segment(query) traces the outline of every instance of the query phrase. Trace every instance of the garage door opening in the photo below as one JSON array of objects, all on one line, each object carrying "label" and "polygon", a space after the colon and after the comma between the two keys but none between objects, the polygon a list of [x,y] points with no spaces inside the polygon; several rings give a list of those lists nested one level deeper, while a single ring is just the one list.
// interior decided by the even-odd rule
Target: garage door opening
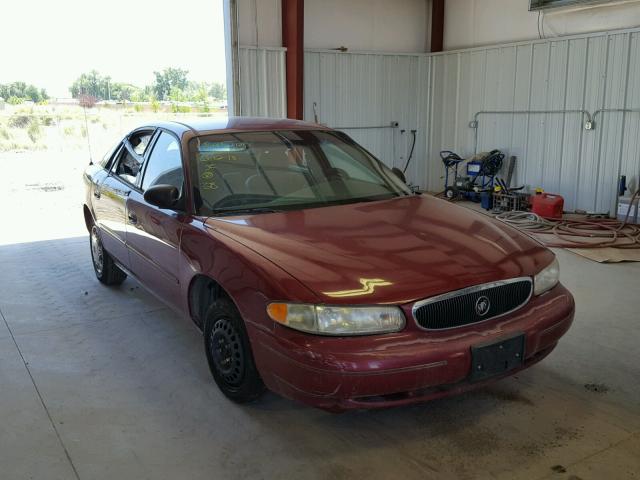
[{"label": "garage door opening", "polygon": [[0,209],[3,218],[11,218],[12,227],[0,229],[0,244],[69,237],[86,233],[81,211],[83,200],[82,172],[91,160],[96,162],[131,129],[150,121],[227,115],[225,48],[222,1],[213,0],[190,0],[181,3],[180,15],[151,1],[134,2],[114,0],[106,5],[95,0],[65,0],[47,3],[26,0],[7,4],[3,9],[3,19],[22,19],[4,22],[0,34],[0,44],[14,48],[4,48],[0,58],[0,180],[7,196]]}]

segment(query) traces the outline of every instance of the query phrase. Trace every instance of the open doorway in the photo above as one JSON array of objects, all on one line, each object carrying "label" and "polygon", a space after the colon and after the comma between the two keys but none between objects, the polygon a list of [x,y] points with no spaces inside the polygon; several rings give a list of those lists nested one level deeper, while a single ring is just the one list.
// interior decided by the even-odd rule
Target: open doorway
[{"label": "open doorway", "polygon": [[3,6],[3,18],[17,20],[4,22],[0,34],[0,44],[15,47],[3,49],[0,72],[0,182],[7,197],[0,208],[2,218],[11,218],[12,227],[0,229],[0,244],[66,237],[85,233],[81,210],[83,192],[82,173],[90,160],[97,161],[132,128],[150,121],[227,115],[224,19],[222,0],[189,0],[180,3],[179,11],[162,7],[154,1],[111,0],[108,4],[94,0],[61,0],[54,2],[24,0]]}]

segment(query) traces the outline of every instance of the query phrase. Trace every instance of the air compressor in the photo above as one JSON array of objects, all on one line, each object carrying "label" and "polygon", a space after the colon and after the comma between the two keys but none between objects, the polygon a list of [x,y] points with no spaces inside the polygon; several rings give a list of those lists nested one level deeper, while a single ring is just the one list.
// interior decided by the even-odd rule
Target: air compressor
[{"label": "air compressor", "polygon": [[[494,187],[496,173],[500,171],[505,156],[499,149],[477,154],[470,158],[466,159],[451,151],[441,151],[440,156],[445,167],[445,177],[444,194],[446,198],[451,199],[462,197],[476,202],[480,201],[482,192],[491,192]],[[464,163],[464,174],[460,173],[462,163]]]}]

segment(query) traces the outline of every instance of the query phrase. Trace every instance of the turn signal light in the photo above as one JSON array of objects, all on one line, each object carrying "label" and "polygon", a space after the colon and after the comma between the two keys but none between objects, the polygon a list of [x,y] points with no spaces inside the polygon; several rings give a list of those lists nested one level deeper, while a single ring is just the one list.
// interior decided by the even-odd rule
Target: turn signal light
[{"label": "turn signal light", "polygon": [[275,321],[282,324],[287,324],[287,318],[288,308],[287,304],[283,303],[272,303],[268,305],[267,310],[269,317]]}]

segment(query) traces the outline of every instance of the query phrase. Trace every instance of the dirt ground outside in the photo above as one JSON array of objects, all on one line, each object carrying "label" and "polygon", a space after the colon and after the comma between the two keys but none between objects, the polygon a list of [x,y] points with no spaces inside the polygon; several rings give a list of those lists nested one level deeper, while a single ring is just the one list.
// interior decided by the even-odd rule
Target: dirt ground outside
[{"label": "dirt ground outside", "polygon": [[0,110],[0,183],[4,198],[0,203],[0,216],[2,223],[0,230],[0,245],[33,241],[73,237],[86,234],[82,212],[84,189],[82,174],[91,159],[97,161],[128,132],[137,126],[156,120],[184,119],[199,116],[225,116],[227,111],[213,108],[210,112],[175,113],[168,106],[156,112],[149,109],[118,106],[96,107],[85,110],[78,105],[6,106],[4,110]]}]

